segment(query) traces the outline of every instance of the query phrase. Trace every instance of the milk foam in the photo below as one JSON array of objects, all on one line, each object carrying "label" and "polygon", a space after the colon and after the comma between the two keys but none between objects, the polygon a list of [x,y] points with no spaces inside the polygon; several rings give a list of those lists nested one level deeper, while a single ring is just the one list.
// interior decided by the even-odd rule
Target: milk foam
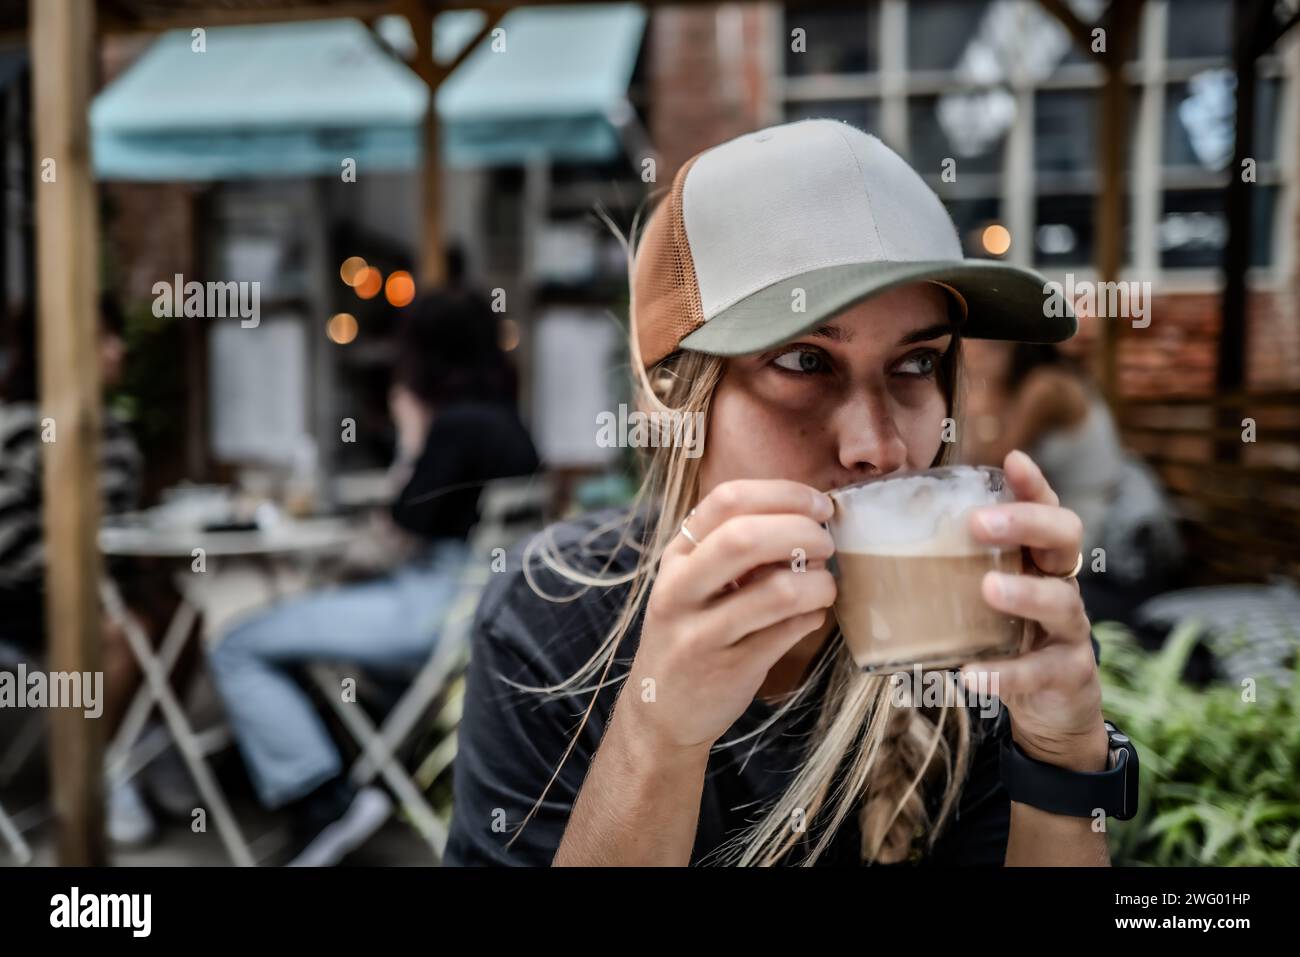
[{"label": "milk foam", "polygon": [[960,466],[943,475],[922,474],[875,482],[833,493],[836,512],[828,524],[838,550],[864,554],[891,555],[932,555],[955,556],[981,554],[990,551],[989,546],[976,542],[968,532],[969,512],[972,508],[998,503],[1000,494],[989,489],[986,473],[973,467]]}]

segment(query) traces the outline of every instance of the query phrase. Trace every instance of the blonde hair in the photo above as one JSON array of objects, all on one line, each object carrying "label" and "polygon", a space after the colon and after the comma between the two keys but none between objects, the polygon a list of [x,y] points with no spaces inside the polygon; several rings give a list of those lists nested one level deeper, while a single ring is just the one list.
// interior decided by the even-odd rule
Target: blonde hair
[{"label": "blonde hair", "polygon": [[[813,669],[762,726],[744,737],[714,744],[714,751],[758,738],[792,709],[813,704],[814,689],[826,681],[815,728],[807,740],[805,760],[789,785],[755,822],[710,855],[711,860],[743,866],[782,864],[806,832],[813,841],[801,863],[811,865],[827,848],[846,819],[856,813],[862,834],[861,857],[864,862],[895,863],[909,858],[919,837],[932,844],[950,815],[960,793],[969,762],[971,719],[950,673],[941,706],[923,708],[905,683],[895,685],[890,675],[866,675],[857,667],[836,629]],[[627,675],[609,676],[619,646],[634,625],[654,583],[660,556],[698,496],[701,457],[689,457],[683,443],[669,443],[666,447],[647,449],[644,476],[627,517],[594,529],[589,539],[621,530],[609,559],[626,547],[639,553],[633,570],[622,575],[608,575],[610,564],[594,574],[569,564],[546,532],[528,544],[522,567],[534,592],[555,601],[574,600],[591,588],[630,585],[625,603],[602,643],[573,675],[556,685],[531,688],[511,682],[520,690],[550,695],[591,694],[591,700],[549,782],[519,827],[521,831],[539,808],[581,734],[602,688],[622,681]],[[638,409],[669,414],[699,413],[706,422],[725,359],[679,350],[647,370],[642,365],[635,324],[636,302],[629,302],[631,363]],[[959,335],[939,366],[951,417],[959,418]],[[545,595],[532,572],[540,564],[580,587],[576,594]],[[635,263],[638,214],[627,239],[604,217],[626,249],[630,290]],[[635,515],[657,502],[639,541],[632,533]],[[953,444],[945,442],[932,465],[950,464]],[[925,797],[939,794],[939,811],[931,817]]]}]

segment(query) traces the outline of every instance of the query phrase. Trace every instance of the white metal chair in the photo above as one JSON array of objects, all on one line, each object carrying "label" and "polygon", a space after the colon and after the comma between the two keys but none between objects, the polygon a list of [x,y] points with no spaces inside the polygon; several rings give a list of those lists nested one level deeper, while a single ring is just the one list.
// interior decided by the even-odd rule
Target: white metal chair
[{"label": "white metal chair", "polygon": [[[541,528],[550,498],[550,484],[543,475],[490,481],[480,495],[480,519],[469,537],[469,557],[463,569],[461,584],[442,625],[435,650],[378,727],[356,703],[345,702],[339,692],[345,671],[335,664],[322,663],[309,666],[307,672],[362,751],[350,770],[350,782],[361,788],[380,775],[396,795],[403,810],[431,848],[437,860],[441,861],[448,835],[448,821],[438,815],[426,799],[419,781],[429,781],[450,763],[455,751],[454,729],[433,750],[414,773],[408,772],[396,754],[428,713],[463,672],[468,662],[471,626],[480,597],[491,576],[494,552]],[[439,720],[454,727],[459,715],[459,700],[446,701]]]}]

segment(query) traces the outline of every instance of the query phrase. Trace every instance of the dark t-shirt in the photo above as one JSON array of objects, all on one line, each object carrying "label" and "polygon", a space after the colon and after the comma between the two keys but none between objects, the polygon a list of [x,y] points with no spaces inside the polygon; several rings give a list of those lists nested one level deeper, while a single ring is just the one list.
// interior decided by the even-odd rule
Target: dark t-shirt
[{"label": "dark t-shirt", "polygon": [[406,485],[392,506],[394,523],[424,539],[465,538],[479,519],[478,500],[485,483],[494,479],[527,475],[537,470],[539,462],[532,442],[512,404],[502,402],[462,401],[437,408],[424,446]]},{"label": "dark t-shirt", "polygon": [[[601,689],[592,713],[543,804],[507,850],[506,845],[547,784],[589,702],[591,693],[557,697],[516,690],[503,678],[532,687],[555,685],[576,671],[600,647],[626,596],[628,585],[582,590],[536,562],[530,568],[535,585],[548,596],[574,599],[558,602],[536,595],[521,570],[521,548],[509,554],[507,571],[494,576],[477,614],[454,772],[454,811],[445,864],[549,866],[558,848],[572,807],[612,711],[620,683]],[[800,713],[792,709],[758,738],[747,738],[777,711],[757,697],[720,741],[739,743],[713,752],[708,764],[691,864],[711,863],[710,854],[754,821],[789,784],[800,765],[817,707],[817,694]],[[998,744],[1010,732],[1005,708],[991,718],[971,709],[975,738],[970,767],[958,808],[922,863],[997,866],[1004,861],[1011,802],[998,776]],[[605,512],[553,526],[545,532],[569,564],[595,572],[607,564],[611,576],[634,567],[636,555],[629,546],[613,552],[620,530],[619,513]],[[818,865],[859,865],[861,839],[856,815],[849,815]],[[619,646],[611,677],[624,676],[632,662],[640,635],[640,615]],[[789,863],[795,863],[805,848],[793,851]]]}]

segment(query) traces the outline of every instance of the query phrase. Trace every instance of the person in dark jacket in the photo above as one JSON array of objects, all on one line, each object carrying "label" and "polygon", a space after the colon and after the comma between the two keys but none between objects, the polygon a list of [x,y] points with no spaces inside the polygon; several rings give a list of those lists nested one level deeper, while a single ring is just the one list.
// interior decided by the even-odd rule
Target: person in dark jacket
[{"label": "person in dark jacket", "polygon": [[435,648],[467,554],[467,535],[478,520],[478,500],[484,485],[494,479],[531,474],[539,465],[534,446],[514,407],[514,374],[498,342],[499,319],[479,293],[447,288],[420,298],[403,316],[390,406],[398,431],[395,471],[407,476],[390,512],[395,523],[421,542],[414,555],[382,579],[335,587],[282,603],[234,627],[212,651],[213,674],[258,796],[268,808],[286,808],[292,815],[302,848],[294,864],[331,865],[368,837],[388,817],[391,801],[379,788],[356,789],[347,782],[343,763],[322,719],[292,673],[295,666],[318,660],[345,660],[377,672],[405,670],[423,663]]}]

